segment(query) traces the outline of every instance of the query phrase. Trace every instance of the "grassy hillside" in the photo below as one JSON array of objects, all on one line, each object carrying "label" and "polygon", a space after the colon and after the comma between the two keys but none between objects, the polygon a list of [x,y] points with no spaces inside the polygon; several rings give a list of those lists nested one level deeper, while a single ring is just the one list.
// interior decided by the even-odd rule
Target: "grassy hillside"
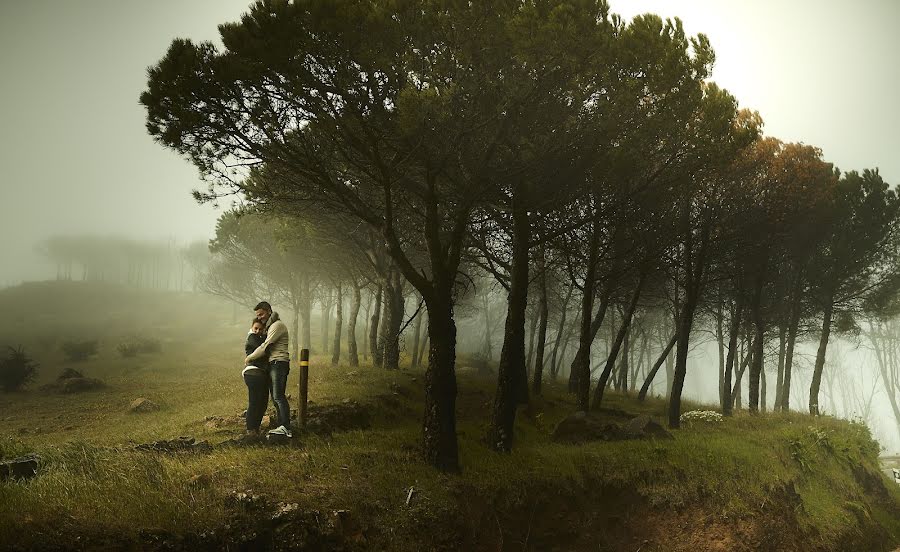
[{"label": "grassy hillside", "polygon": [[[228,307],[168,293],[148,299],[123,289],[116,308],[86,311],[73,292],[92,297],[87,288],[59,292],[54,300],[79,308],[85,316],[49,316],[41,322],[25,309],[24,327],[39,330],[52,320],[63,339],[81,332],[104,343],[96,358],[74,365],[65,362],[56,345],[34,350],[47,382],[69,366],[107,382],[104,389],[71,395],[41,393],[37,384],[23,393],[0,394],[0,458],[35,452],[41,456],[39,475],[30,481],[0,483],[0,548],[219,549],[241,545],[292,549],[461,550],[722,550],[892,550],[900,541],[900,489],[879,474],[876,446],[865,427],[825,417],[817,419],[798,414],[738,415],[719,424],[699,424],[677,431],[673,440],[604,442],[565,446],[551,441],[552,428],[574,410],[574,400],[554,383],[518,417],[515,450],[511,455],[490,453],[482,443],[494,384],[460,365],[458,408],[462,474],[442,475],[419,462],[422,373],[328,366],[324,358],[313,357],[309,397],[315,406],[358,404],[370,415],[369,428],[335,432],[329,437],[305,433],[288,446],[218,447],[207,453],[172,454],[136,451],[133,444],[188,435],[217,445],[241,433],[239,413],[245,406],[245,389],[238,373],[244,324],[233,325]],[[610,394],[606,417],[620,421],[623,412],[663,417],[665,403]],[[121,359],[113,344],[131,331],[153,336],[163,343],[162,353]],[[160,403],[158,412],[132,414],[126,408],[138,396]],[[3,311],[14,302],[14,289],[0,294]],[[51,297],[54,286],[49,284],[35,297]],[[291,371],[289,390],[297,389],[297,370]],[[155,325],[123,327],[123,320]]]}]

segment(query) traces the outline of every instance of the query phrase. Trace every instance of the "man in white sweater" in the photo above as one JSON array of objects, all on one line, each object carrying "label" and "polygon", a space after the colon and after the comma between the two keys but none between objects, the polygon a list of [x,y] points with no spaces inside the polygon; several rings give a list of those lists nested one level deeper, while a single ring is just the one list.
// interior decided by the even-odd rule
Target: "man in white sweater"
[{"label": "man in white sweater", "polygon": [[270,392],[277,411],[279,427],[268,432],[271,435],[278,435],[291,437],[290,426],[290,407],[285,395],[285,391],[290,368],[289,343],[289,333],[286,325],[280,318],[277,312],[273,312],[271,305],[264,301],[257,304],[254,310],[257,318],[266,324],[266,339],[258,348],[246,357],[245,362],[248,365],[268,352],[269,358]]}]

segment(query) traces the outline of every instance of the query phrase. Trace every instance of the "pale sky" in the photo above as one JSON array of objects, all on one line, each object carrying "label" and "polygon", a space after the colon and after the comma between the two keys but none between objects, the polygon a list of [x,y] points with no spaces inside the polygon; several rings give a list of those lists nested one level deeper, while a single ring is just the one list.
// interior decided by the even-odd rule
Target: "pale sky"
[{"label": "pale sky", "polygon": [[[216,39],[216,24],[237,19],[249,3],[243,0],[0,0],[0,239],[0,287],[26,279],[55,277],[54,268],[39,265],[32,245],[42,238],[61,233],[108,235],[187,241],[211,237],[217,213],[211,206],[196,204],[189,193],[200,184],[194,166],[151,140],[144,130],[144,112],[137,101],[146,84],[145,68],[159,61],[173,38]],[[628,18],[647,11],[681,18],[689,34],[707,33],[718,55],[713,79],[733,93],[743,106],[761,112],[767,134],[789,141],[800,141],[823,148],[826,158],[845,170],[878,167],[888,183],[900,183],[900,74],[900,36],[894,28],[900,21],[900,0],[864,0],[853,2],[826,0],[611,0],[612,11]]]}]

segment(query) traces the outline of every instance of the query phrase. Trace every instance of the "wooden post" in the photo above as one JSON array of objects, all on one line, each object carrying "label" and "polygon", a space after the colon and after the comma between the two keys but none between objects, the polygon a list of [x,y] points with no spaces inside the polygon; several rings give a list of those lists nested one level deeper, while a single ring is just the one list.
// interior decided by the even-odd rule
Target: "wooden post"
[{"label": "wooden post", "polygon": [[300,428],[305,427],[307,416],[308,382],[309,374],[309,349],[301,349],[300,354],[300,369],[299,392],[300,402],[298,412],[299,422]]}]

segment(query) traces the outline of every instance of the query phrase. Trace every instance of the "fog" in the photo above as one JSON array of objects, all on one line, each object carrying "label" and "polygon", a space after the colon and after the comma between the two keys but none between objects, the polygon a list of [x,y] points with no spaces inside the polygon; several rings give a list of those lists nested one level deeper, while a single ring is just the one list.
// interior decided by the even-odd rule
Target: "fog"
[{"label": "fog", "polygon": [[[146,69],[160,60],[172,39],[217,40],[216,24],[237,19],[248,4],[241,0],[171,0],[148,2],[101,0],[76,1],[4,1],[0,6],[0,190],[3,198],[0,209],[0,287],[58,277],[59,265],[37,251],[39,244],[55,236],[113,237],[181,247],[213,237],[217,218],[232,202],[227,198],[218,206],[196,204],[190,190],[205,188],[193,165],[153,141],[144,129],[146,113],[137,100],[147,84]],[[878,167],[888,184],[900,184],[900,105],[895,98],[900,86],[900,36],[894,27],[900,19],[900,4],[892,0],[873,0],[852,4],[834,1],[757,2],[613,0],[611,9],[627,18],[647,11],[682,18],[688,34],[707,33],[718,55],[713,79],[734,94],[743,106],[761,112],[767,135],[821,147],[827,160],[844,170]],[[877,389],[868,422],[887,449],[900,452],[900,442],[883,389],[875,385],[870,351],[851,342],[835,339],[829,364],[860,372],[860,388]],[[693,348],[685,396],[715,403],[715,344],[709,340]],[[801,345],[792,407],[804,410],[815,336]],[[461,318],[460,352],[479,351],[480,322]],[[825,398],[825,411],[850,417],[860,415],[844,395]],[[504,310],[500,308],[493,348],[495,356],[500,350]]]}]

